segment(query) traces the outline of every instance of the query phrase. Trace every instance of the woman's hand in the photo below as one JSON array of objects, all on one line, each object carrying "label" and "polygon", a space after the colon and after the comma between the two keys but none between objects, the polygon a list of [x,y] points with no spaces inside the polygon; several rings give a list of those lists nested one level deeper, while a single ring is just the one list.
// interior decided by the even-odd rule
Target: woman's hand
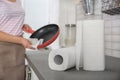
[{"label": "woman's hand", "polygon": [[14,36],[4,32],[0,31],[0,41],[7,42],[15,43],[20,44],[24,46],[26,48],[35,49],[32,47],[32,43],[28,40],[20,36]]},{"label": "woman's hand", "polygon": [[32,43],[28,40],[24,38],[21,37],[20,40],[22,42],[20,42],[25,48],[34,49],[36,49],[32,47]]},{"label": "woman's hand", "polygon": [[31,27],[27,24],[24,24],[22,28],[23,30],[24,31],[28,33],[33,33],[34,32]]}]

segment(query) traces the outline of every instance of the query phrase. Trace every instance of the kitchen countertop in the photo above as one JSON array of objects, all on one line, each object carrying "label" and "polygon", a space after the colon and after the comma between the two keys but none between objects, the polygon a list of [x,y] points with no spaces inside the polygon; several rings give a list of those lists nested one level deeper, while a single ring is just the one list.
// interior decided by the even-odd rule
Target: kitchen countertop
[{"label": "kitchen countertop", "polygon": [[81,69],[80,70],[80,71],[75,70],[75,68],[72,68],[68,70],[64,71],[54,71],[49,68],[48,63],[48,56],[49,52],[45,51],[41,52],[43,51],[30,51],[26,52],[26,57],[28,61],[28,62],[33,69],[37,76],[38,76],[39,80],[120,80],[120,60],[119,58],[115,58],[110,56],[107,56],[105,57],[106,67],[105,71],[100,71],[102,72],[98,71],[93,72],[91,71],[85,71]]}]

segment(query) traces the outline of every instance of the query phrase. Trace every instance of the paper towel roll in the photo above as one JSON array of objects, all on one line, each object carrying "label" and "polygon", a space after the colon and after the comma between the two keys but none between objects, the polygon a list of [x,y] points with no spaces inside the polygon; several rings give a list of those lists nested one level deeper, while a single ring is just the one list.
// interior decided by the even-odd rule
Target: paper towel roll
[{"label": "paper towel roll", "polygon": [[83,26],[84,26],[83,29],[83,56],[84,70],[95,71],[103,71],[105,67],[104,60],[104,21],[102,20],[85,20]]},{"label": "paper towel roll", "polygon": [[63,48],[54,50],[50,52],[48,60],[50,69],[58,71],[63,71],[75,66],[75,62],[76,64],[75,59],[75,47],[69,47],[67,48]]}]

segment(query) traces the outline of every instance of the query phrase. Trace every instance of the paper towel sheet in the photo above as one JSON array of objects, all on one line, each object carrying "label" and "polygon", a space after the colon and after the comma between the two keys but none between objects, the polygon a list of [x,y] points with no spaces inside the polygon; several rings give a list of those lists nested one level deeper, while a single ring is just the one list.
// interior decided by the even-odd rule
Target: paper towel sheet
[{"label": "paper towel sheet", "polygon": [[75,62],[76,64],[75,59],[75,47],[69,47],[67,48],[63,48],[54,50],[50,52],[48,60],[50,69],[58,71],[63,71],[75,66]]}]

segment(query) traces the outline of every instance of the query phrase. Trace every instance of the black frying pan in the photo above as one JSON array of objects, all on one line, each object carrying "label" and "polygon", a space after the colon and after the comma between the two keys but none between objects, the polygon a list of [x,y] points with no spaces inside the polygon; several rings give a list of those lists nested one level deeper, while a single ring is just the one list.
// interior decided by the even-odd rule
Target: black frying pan
[{"label": "black frying pan", "polygon": [[53,42],[55,41],[59,34],[59,29],[58,25],[54,24],[49,24],[45,26],[44,26],[39,29],[35,31],[31,31],[32,35],[31,34],[30,38],[37,38],[39,41],[39,39],[43,39],[43,43],[37,46],[38,50],[39,48],[43,48],[49,45]]}]

